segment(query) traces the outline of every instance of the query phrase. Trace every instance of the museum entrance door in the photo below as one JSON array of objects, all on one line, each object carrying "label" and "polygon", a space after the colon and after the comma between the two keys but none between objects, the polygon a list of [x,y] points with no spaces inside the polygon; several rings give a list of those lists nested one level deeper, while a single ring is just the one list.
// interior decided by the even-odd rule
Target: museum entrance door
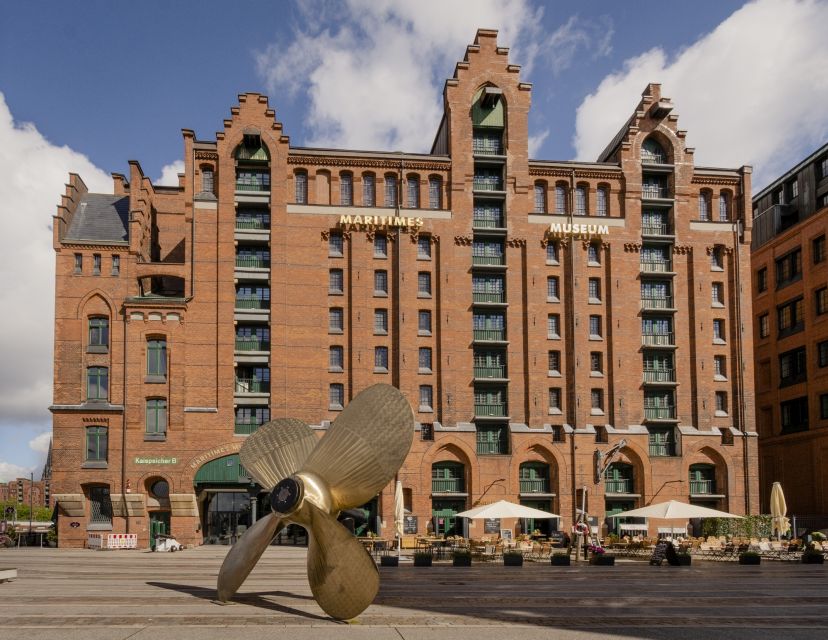
[{"label": "museum entrance door", "polygon": [[248,473],[241,465],[238,454],[231,454],[207,462],[197,472],[194,479],[195,489],[200,506],[202,533],[205,544],[233,544],[253,523],[250,488],[255,495],[258,490],[256,520],[264,515],[267,501],[262,499],[262,491],[251,479]]}]

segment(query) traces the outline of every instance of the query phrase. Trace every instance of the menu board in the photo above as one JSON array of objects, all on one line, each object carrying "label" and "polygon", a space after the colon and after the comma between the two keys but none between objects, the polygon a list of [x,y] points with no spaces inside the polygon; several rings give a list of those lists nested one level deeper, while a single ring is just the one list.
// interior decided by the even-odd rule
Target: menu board
[{"label": "menu board", "polygon": [[417,516],[412,515],[404,516],[403,525],[403,534],[416,534],[418,530],[418,521]]},{"label": "menu board", "polygon": [[500,529],[500,518],[484,518],[484,533],[489,534],[499,533]]}]

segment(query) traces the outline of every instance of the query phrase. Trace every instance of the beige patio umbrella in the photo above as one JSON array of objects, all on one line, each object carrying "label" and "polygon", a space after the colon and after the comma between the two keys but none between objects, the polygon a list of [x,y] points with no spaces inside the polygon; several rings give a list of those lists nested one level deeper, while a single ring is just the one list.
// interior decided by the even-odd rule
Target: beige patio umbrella
[{"label": "beige patio umbrella", "polygon": [[540,519],[559,518],[560,516],[556,514],[550,513],[503,500],[490,504],[481,506],[462,512],[456,514],[457,517],[463,517],[471,519],[500,518],[525,518]]},{"label": "beige patio umbrella", "polygon": [[637,509],[622,512],[609,516],[614,518],[623,517],[641,517],[659,519],[675,519],[708,518],[714,517],[721,518],[739,518],[744,517],[726,512],[672,500],[665,502],[651,505]]},{"label": "beige patio umbrella", "polygon": [[781,536],[790,532],[790,524],[789,520],[786,516],[787,506],[782,488],[780,482],[774,482],[772,488],[770,499],[770,510],[774,529],[777,533],[777,539],[781,541]]},{"label": "beige patio umbrella", "polygon": [[404,529],[404,504],[403,489],[401,481],[397,480],[395,488],[394,507],[394,514],[395,534],[398,540],[398,556],[401,551],[401,541]]}]

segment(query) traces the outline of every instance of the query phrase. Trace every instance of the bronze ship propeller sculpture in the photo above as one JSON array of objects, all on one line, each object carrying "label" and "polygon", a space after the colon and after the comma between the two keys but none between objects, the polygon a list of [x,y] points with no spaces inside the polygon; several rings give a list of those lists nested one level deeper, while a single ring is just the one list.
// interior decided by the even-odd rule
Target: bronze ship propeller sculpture
[{"label": "bronze ship propeller sculpture", "polygon": [[289,524],[301,524],[308,532],[307,572],[313,596],[324,611],[333,618],[344,620],[357,616],[371,604],[379,589],[379,573],[373,560],[353,534],[337,521],[338,512],[365,504],[392,480],[403,463],[412,443],[414,420],[408,401],[395,387],[379,384],[368,388],[355,397],[335,420],[323,438],[318,439],[308,425],[297,419],[277,419],[265,424],[247,439],[240,451],[240,462],[262,487],[270,491],[271,513],[258,520],[229,551],[219,572],[217,587],[217,599],[223,603],[232,598],[281,528]]}]

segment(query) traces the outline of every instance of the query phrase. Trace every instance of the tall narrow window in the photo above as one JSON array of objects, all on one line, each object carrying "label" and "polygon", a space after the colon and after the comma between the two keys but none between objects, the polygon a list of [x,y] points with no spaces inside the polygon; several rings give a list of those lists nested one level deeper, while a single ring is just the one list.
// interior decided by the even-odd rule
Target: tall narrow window
[{"label": "tall narrow window", "polygon": [[588,301],[591,303],[601,303],[601,282],[599,278],[589,278],[588,283]]},{"label": "tall narrow window", "polygon": [[730,219],[730,210],[729,198],[726,193],[721,193],[719,196],[719,221],[726,221]]},{"label": "tall narrow window", "polygon": [[344,288],[344,274],[342,269],[329,269],[329,295],[342,295]]},{"label": "tall narrow window", "polygon": [[386,270],[376,270],[374,273],[374,296],[388,296],[388,276]]},{"label": "tall narrow window", "polygon": [[722,319],[713,319],[713,337],[714,343],[725,343],[725,321]]},{"label": "tall narrow window", "polygon": [[550,414],[561,414],[561,389],[558,387],[548,388],[548,408]]},{"label": "tall narrow window", "polygon": [[604,217],[608,216],[608,191],[606,187],[599,187],[596,192],[596,215],[599,216]]},{"label": "tall narrow window", "polygon": [[116,254],[112,255],[112,259],[111,276],[118,276],[120,272],[120,256]]},{"label": "tall narrow window", "polygon": [[214,192],[214,174],[212,168],[208,167],[203,167],[201,171],[202,187],[201,189],[202,193],[213,194]]},{"label": "tall narrow window", "polygon": [[602,336],[602,320],[601,316],[597,315],[589,315],[589,337],[592,339],[600,339]]},{"label": "tall narrow window", "polygon": [[428,347],[420,347],[418,353],[418,369],[420,373],[431,373],[432,369],[432,349]]},{"label": "tall narrow window", "polygon": [[822,263],[825,259],[826,253],[826,235],[822,235],[812,240],[812,260],[814,264]]},{"label": "tall narrow window", "polygon": [[329,257],[343,257],[343,236],[338,232],[331,232],[329,236],[328,245],[328,253]]},{"label": "tall narrow window", "polygon": [[548,376],[560,376],[560,351],[556,350],[549,350],[548,353]]},{"label": "tall narrow window", "polygon": [[308,190],[307,173],[303,171],[297,171],[295,174],[295,202],[299,204],[307,204],[308,200]]},{"label": "tall narrow window", "polygon": [[418,335],[431,335],[432,329],[431,310],[419,310],[418,315]]},{"label": "tall narrow window", "polygon": [[388,254],[387,247],[387,237],[382,234],[378,234],[374,236],[374,258],[387,258]]},{"label": "tall narrow window", "polygon": [[595,375],[599,375],[603,373],[603,360],[601,352],[590,352],[590,373]]},{"label": "tall narrow window", "polygon": [[329,311],[329,333],[343,333],[343,308],[331,308]]},{"label": "tall narrow window", "polygon": [[428,236],[418,236],[417,241],[417,258],[423,260],[431,260],[431,238]]},{"label": "tall narrow window", "polygon": [[429,412],[433,410],[433,387],[430,385],[420,385],[419,390],[419,412]]},{"label": "tall narrow window", "polygon": [[559,246],[557,242],[549,241],[546,247],[546,262],[549,264],[559,264]]},{"label": "tall narrow window", "polygon": [[420,207],[419,189],[420,186],[419,181],[419,176],[413,174],[407,177],[407,207],[410,208],[416,209]]},{"label": "tall narrow window", "polygon": [[547,334],[549,339],[560,339],[560,314],[549,314],[547,320]]},{"label": "tall narrow window", "polygon": [[89,367],[87,370],[87,400],[92,401],[106,401],[108,398],[108,367]]},{"label": "tall narrow window", "polygon": [[715,394],[715,416],[725,416],[728,414],[727,393],[722,391],[716,391]]},{"label": "tall narrow window", "polygon": [[89,317],[88,334],[88,346],[90,351],[104,352],[108,349],[109,341],[109,319],[104,317]]},{"label": "tall narrow window", "polygon": [[715,355],[714,358],[714,379],[719,380],[726,380],[726,357],[723,355]]},{"label": "tall narrow window", "polygon": [[329,385],[329,409],[334,410],[341,410],[344,405],[344,385],[340,383],[334,383]]},{"label": "tall narrow window", "polygon": [[566,187],[559,185],[555,187],[555,214],[563,214],[567,213],[566,199]]},{"label": "tall narrow window", "polygon": [[167,343],[165,339],[156,338],[147,341],[147,376],[166,379],[167,367]]},{"label": "tall narrow window", "polygon": [[418,297],[430,297],[432,292],[431,283],[431,276],[430,272],[418,272]]},{"label": "tall narrow window", "polygon": [[578,186],[575,191],[575,211],[576,215],[587,215],[587,192],[586,187],[582,186]]},{"label": "tall narrow window", "polygon": [[604,405],[604,395],[602,389],[591,389],[591,409],[593,413],[603,413]]},{"label": "tall narrow window", "polygon": [[724,284],[713,282],[712,285],[712,306],[717,307],[724,307]]},{"label": "tall narrow window", "polygon": [[164,436],[167,431],[167,403],[166,399],[160,398],[151,398],[146,401],[146,435]]},{"label": "tall narrow window", "polygon": [[699,194],[698,204],[699,210],[699,220],[704,221],[710,221],[710,196],[709,192],[703,192]]},{"label": "tall narrow window", "polygon": [[375,176],[372,174],[365,174],[363,177],[363,206],[370,207],[375,206],[375,196],[376,192],[375,187]]},{"label": "tall narrow window", "polygon": [[559,280],[557,276],[548,276],[547,279],[547,301],[551,301],[555,302],[559,301]]},{"label": "tall narrow window", "polygon": [[546,200],[546,187],[544,183],[539,182],[534,184],[534,213],[546,213],[547,209]]},{"label": "tall narrow window", "polygon": [[101,271],[102,262],[100,254],[93,254],[93,275],[100,275]]},{"label": "tall narrow window", "polygon": [[386,174],[384,182],[385,189],[384,192],[384,207],[396,207],[398,199],[397,192],[397,177],[392,174]]},{"label": "tall narrow window", "polygon": [[374,361],[374,371],[386,373],[388,370],[388,348],[384,346],[375,346]]},{"label": "tall narrow window", "polygon": [[106,462],[108,453],[108,431],[107,427],[97,426],[90,426],[86,428],[86,462]]},{"label": "tall narrow window", "polygon": [[82,273],[83,267],[83,255],[79,253],[74,253],[74,274],[78,274]]},{"label": "tall narrow window", "polygon": [[340,372],[343,370],[344,362],[344,351],[342,346],[336,345],[329,347],[329,371],[336,372]]},{"label": "tall narrow window", "polygon": [[440,177],[436,176],[431,176],[429,179],[429,209],[438,210],[442,208],[442,181]]},{"label": "tall narrow window", "polygon": [[345,206],[353,206],[353,177],[351,173],[342,173],[340,176],[340,205]]},{"label": "tall narrow window", "polygon": [[388,313],[387,309],[375,309],[374,314],[374,335],[386,335],[388,331]]},{"label": "tall narrow window", "polygon": [[595,242],[588,245],[588,264],[593,265],[600,265],[600,255],[598,246]]},{"label": "tall narrow window", "polygon": [[94,486],[89,488],[88,494],[90,505],[90,522],[93,524],[112,524],[112,506],[109,486]]}]

